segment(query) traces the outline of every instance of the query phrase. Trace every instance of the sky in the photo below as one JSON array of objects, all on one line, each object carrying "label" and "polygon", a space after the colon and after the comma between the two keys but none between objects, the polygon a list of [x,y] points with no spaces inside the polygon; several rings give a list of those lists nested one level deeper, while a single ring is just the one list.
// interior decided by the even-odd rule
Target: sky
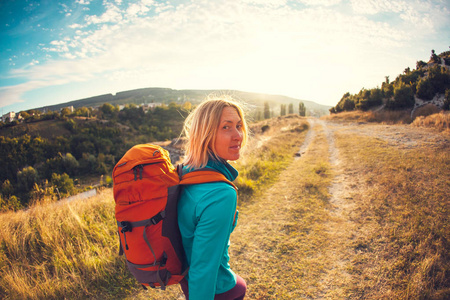
[{"label": "sky", "polygon": [[245,0],[133,0],[41,0],[0,0],[0,107],[3,113],[25,110],[104,94],[149,87],[162,87],[176,89],[208,89],[235,90],[282,95],[332,106],[336,105],[346,92],[357,93],[363,88],[370,89],[381,85],[387,75],[392,81],[408,67],[414,69],[418,60],[429,61],[432,48],[438,54],[450,50],[450,0]]}]

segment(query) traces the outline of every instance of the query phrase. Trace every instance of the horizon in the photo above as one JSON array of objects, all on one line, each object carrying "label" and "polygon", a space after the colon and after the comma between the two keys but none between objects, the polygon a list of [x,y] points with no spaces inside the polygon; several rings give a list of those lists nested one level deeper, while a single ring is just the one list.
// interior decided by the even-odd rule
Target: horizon
[{"label": "horizon", "polygon": [[[209,90],[203,89],[173,89],[165,87],[145,87],[143,88],[139,88],[131,90],[119,91],[115,93],[110,93],[90,96],[85,98],[71,100],[63,102],[45,105],[40,106],[31,108],[27,110],[41,109],[53,106],[58,106],[71,103],[71,102],[84,101],[94,98],[99,97],[111,95],[114,97],[120,93],[137,91],[143,89],[168,89],[174,91],[201,91],[222,92],[229,92],[225,95],[230,95],[233,97],[237,97],[236,100],[245,102],[245,99],[242,98],[233,94],[236,92],[241,93],[256,94],[260,94],[265,96],[282,97],[290,98],[297,101],[302,102],[310,102],[319,105],[327,107],[331,107],[330,105],[322,104],[312,101],[305,99],[300,99],[278,94],[273,94],[253,92],[244,91],[236,90],[214,89]],[[209,97],[205,93],[205,98]],[[16,113],[21,112],[19,111],[13,111]],[[2,106],[0,109],[4,110]],[[26,110],[20,110],[25,112]],[[145,104],[146,102],[140,103]]]},{"label": "horizon", "polygon": [[0,41],[0,106],[4,112],[15,112],[108,94],[149,87],[162,87],[177,90],[231,90],[284,96],[334,107],[346,92],[357,93],[363,88],[370,89],[381,85],[387,75],[392,81],[407,68],[415,69],[416,62],[422,60],[427,62],[433,49],[438,54],[449,50],[450,38],[450,4],[439,0],[414,2],[374,0],[341,0],[301,1],[267,0],[221,1],[171,0],[162,2],[150,0],[131,1],[123,0],[75,0],[54,2],[48,1],[9,1],[0,3]]}]

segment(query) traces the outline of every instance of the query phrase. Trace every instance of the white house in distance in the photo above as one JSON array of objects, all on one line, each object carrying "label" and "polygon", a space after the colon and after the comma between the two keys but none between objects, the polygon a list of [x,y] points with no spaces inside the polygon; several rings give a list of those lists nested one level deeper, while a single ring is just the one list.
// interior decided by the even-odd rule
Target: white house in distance
[{"label": "white house in distance", "polygon": [[141,107],[146,114],[149,110],[153,110],[155,107],[160,106],[163,104],[161,103],[149,103],[147,104],[141,104]]},{"label": "white house in distance", "polygon": [[16,114],[15,112],[8,112],[8,113],[1,116],[1,121],[4,122],[11,122],[15,120],[19,120],[23,118],[22,117],[20,114]]}]

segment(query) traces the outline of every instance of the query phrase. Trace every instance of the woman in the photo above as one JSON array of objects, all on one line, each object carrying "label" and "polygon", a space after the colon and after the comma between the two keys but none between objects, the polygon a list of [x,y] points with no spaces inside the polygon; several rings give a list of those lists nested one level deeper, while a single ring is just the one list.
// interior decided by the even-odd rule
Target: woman
[{"label": "woman", "polygon": [[[185,279],[180,284],[187,299],[193,300],[226,299],[244,299],[247,283],[230,269],[228,251],[230,235],[236,225],[238,215],[236,210],[237,200],[236,190],[230,185],[224,182],[214,182],[185,186],[179,200],[178,207],[178,220],[189,271]],[[228,180],[233,181],[239,174],[227,161],[233,161],[239,159],[241,147],[247,142],[247,127],[242,108],[232,100],[227,98],[204,101],[187,118],[185,124],[185,132],[188,139],[185,156],[183,174],[201,168],[210,168],[221,172]]]}]

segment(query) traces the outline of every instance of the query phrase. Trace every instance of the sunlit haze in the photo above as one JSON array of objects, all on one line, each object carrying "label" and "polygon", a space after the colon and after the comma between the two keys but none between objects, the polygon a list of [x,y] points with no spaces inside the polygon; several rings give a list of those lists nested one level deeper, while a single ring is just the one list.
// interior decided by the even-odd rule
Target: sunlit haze
[{"label": "sunlit haze", "polygon": [[413,1],[397,0],[310,0],[294,1],[276,0],[154,1],[150,0],[132,1],[121,0],[29,1],[0,1],[0,106],[4,112],[24,110],[103,94],[148,87],[162,87],[176,89],[218,89],[277,94],[334,106],[345,92],[356,93],[361,89],[379,87],[388,75],[392,80],[407,67],[414,69],[418,60],[428,61],[433,48],[437,54],[450,50],[450,4],[448,0]]}]

